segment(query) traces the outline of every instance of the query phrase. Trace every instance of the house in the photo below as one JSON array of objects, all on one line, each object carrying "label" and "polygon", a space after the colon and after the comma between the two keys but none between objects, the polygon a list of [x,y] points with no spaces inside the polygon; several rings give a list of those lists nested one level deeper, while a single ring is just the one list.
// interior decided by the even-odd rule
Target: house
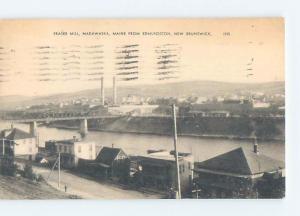
[{"label": "house", "polygon": [[108,114],[108,108],[104,106],[100,105],[96,105],[91,107],[91,105],[90,105],[88,113],[89,116],[93,116],[106,115]]},{"label": "house", "polygon": [[127,97],[123,97],[122,100],[122,104],[124,104],[137,105],[142,103],[143,99],[135,95],[127,95]]},{"label": "house", "polygon": [[115,181],[127,182],[129,175],[129,164],[130,164],[128,155],[121,149],[112,147],[103,147],[100,151],[95,160],[88,160],[80,159],[78,165],[78,169],[83,172],[98,178],[109,178]]},{"label": "house", "polygon": [[230,117],[230,112],[226,111],[218,110],[220,111],[210,111],[205,113],[204,116],[207,117],[212,117],[223,118]]},{"label": "house", "polygon": [[260,109],[269,108],[271,106],[269,102],[257,101],[253,101],[253,108],[256,109]]},{"label": "house", "polygon": [[199,110],[193,110],[189,111],[187,116],[196,117],[203,117],[207,114],[203,111]]},{"label": "house", "polygon": [[233,115],[239,115],[251,112],[253,110],[252,105],[252,104],[243,99],[242,103],[241,100],[225,100],[227,101],[219,102],[214,102],[199,104],[193,104],[191,105],[189,110],[186,110],[191,113],[204,112],[205,112],[205,115],[209,117],[216,116],[223,116],[225,117],[232,114]]},{"label": "house", "polygon": [[[157,189],[161,191],[169,191],[176,188],[176,165],[175,160],[174,153],[160,150],[161,151],[148,151],[148,154],[144,156],[139,156],[131,157],[133,163],[130,163],[135,166],[136,172],[134,175],[137,185],[139,186]],[[178,153],[179,169],[181,185],[181,190],[182,194],[188,194],[191,190],[193,175],[193,167],[194,163],[193,156],[188,153]],[[135,167],[131,167],[131,169]]]},{"label": "house", "polygon": [[230,117],[230,112],[226,111],[221,111],[223,110],[217,111],[208,111],[204,112],[206,111],[196,110],[190,110],[187,114],[187,116],[194,117],[212,117],[223,118]]},{"label": "house", "polygon": [[198,97],[197,98],[195,102],[195,104],[202,104],[207,102],[208,100],[208,98],[206,97],[200,97],[202,96]]},{"label": "house", "polygon": [[152,114],[154,110],[158,108],[158,105],[150,105],[146,104],[142,105],[134,105],[130,104],[132,105],[128,105],[114,106],[108,107],[108,111],[109,113],[114,115],[125,114],[145,115],[147,115]]},{"label": "house", "polygon": [[114,179],[118,179],[126,177],[129,175],[129,158],[127,154],[121,149],[120,148],[108,147],[103,147],[100,151],[95,161],[99,166],[103,172],[106,178],[107,177]]},{"label": "house", "polygon": [[69,168],[73,168],[77,167],[79,159],[92,160],[96,159],[96,147],[94,142],[88,142],[77,139],[74,135],[73,139],[59,140],[55,140],[47,141],[45,144],[45,150],[54,153],[60,153],[61,159],[61,163],[62,167]]},{"label": "house", "polygon": [[[26,159],[31,160],[33,160],[38,152],[38,145],[36,136],[30,133],[24,131],[17,128],[12,128],[10,129],[6,129],[1,131],[1,139],[0,137],[1,142],[0,146],[1,150],[1,154],[9,154],[14,156],[14,157]],[[3,147],[4,144],[4,149]]]},{"label": "house", "polygon": [[247,150],[241,147],[198,163],[195,163],[195,167],[194,172],[195,176],[194,183],[197,190],[201,190],[200,197],[211,198],[256,198],[262,194],[258,186],[261,182],[265,182],[266,178],[270,179],[270,175],[273,180],[269,181],[268,184],[282,181],[284,177],[284,163],[264,155],[258,153],[257,145],[254,145],[254,151]]}]

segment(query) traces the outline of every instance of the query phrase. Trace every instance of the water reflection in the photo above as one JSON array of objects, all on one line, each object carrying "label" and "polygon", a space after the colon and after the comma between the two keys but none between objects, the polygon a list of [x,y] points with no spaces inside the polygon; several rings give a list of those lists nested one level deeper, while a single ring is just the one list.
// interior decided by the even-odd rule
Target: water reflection
[{"label": "water reflection", "polygon": [[[173,150],[173,141],[172,137],[165,136],[133,134],[127,133],[122,133],[100,132],[90,131],[84,140],[93,141],[98,145],[105,146],[110,146],[114,143],[114,147],[118,147],[124,149],[127,154],[146,154],[147,149],[160,149]],[[201,161],[241,146],[251,150],[253,149],[253,145],[250,141],[222,139],[208,139],[193,137],[178,137],[178,150],[184,152],[192,152],[196,161]],[[38,127],[38,131],[40,146],[43,147],[46,140],[55,139],[68,139],[74,136],[80,137],[80,135],[77,131],[52,128],[43,127]],[[259,142],[259,150],[261,153],[280,160],[284,161],[285,150],[283,142]],[[15,124],[14,126],[19,128],[25,131],[29,131],[29,125],[23,124]],[[0,122],[0,127],[1,129],[9,127],[9,123]]]}]

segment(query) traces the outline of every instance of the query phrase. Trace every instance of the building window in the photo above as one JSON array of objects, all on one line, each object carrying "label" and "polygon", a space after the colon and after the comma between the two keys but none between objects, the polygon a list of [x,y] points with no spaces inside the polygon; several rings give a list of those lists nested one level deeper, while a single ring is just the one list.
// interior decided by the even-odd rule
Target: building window
[{"label": "building window", "polygon": [[192,163],[188,162],[188,167],[189,171],[191,168],[191,164]]},{"label": "building window", "polygon": [[78,146],[78,153],[81,153],[81,146]]},{"label": "building window", "polygon": [[60,144],[59,149],[59,151],[62,152],[62,146]]},{"label": "building window", "polygon": [[89,147],[89,151],[92,151],[93,147],[91,144]]},{"label": "building window", "polygon": [[32,147],[29,147],[29,153],[32,153]]},{"label": "building window", "polygon": [[67,146],[64,146],[64,152],[67,153]]}]

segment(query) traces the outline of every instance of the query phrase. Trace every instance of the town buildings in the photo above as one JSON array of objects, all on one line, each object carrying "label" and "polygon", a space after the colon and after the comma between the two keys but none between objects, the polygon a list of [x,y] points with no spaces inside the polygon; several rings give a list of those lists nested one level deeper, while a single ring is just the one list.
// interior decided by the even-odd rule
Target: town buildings
[{"label": "town buildings", "polygon": [[95,160],[85,160],[83,159],[79,160],[79,164],[78,168],[82,171],[98,178],[103,178],[121,182],[127,182],[129,175],[129,157],[123,150],[119,148],[109,147],[103,147],[100,151]]},{"label": "town buildings", "polygon": [[62,167],[67,168],[76,168],[78,164],[78,160],[80,159],[93,160],[96,158],[96,147],[94,142],[88,142],[82,141],[79,139],[75,137],[72,138],[74,139],[46,141],[45,146],[45,150],[54,153],[60,153],[61,157],[61,163]]},{"label": "town buildings", "polygon": [[[170,192],[172,190],[176,190],[176,167],[175,158],[173,152],[161,151],[149,151],[148,150],[149,154],[142,156],[131,157],[131,171],[134,167],[136,171],[134,175],[136,181],[139,186],[157,189],[157,190]],[[181,190],[182,194],[187,194],[191,191],[193,175],[194,160],[192,155],[188,153],[178,153],[179,165],[179,169],[181,185]]]},{"label": "town buildings", "polygon": [[250,151],[240,147],[212,158],[195,164],[195,170],[194,189],[200,192],[200,197],[207,198],[255,198],[262,197],[267,193],[271,193],[271,191],[263,191],[260,185],[264,184],[268,185],[277,184],[272,190],[285,186],[279,184],[284,184],[284,163],[259,153],[256,145],[254,145],[254,151]]},{"label": "town buildings", "polygon": [[147,105],[149,104],[141,105],[134,105],[130,104],[128,105],[112,106],[108,107],[108,113],[112,114],[113,115],[152,115],[153,111],[158,108],[158,105]]},{"label": "town buildings", "polygon": [[10,129],[6,129],[1,131],[1,136],[0,151],[2,155],[10,154],[11,155],[15,157],[20,158],[31,160],[34,160],[35,157],[38,152],[38,145],[37,138],[34,134],[26,132],[17,128],[12,128]]}]

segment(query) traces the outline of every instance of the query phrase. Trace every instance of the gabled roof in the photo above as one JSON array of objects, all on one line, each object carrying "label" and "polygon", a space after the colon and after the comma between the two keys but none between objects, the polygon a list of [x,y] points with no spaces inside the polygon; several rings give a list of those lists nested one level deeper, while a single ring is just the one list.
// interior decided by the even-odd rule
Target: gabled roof
[{"label": "gabled roof", "polygon": [[12,130],[10,127],[9,129],[5,129],[1,130],[0,137],[1,139],[6,137],[5,133],[6,134],[7,134],[11,132]]},{"label": "gabled roof", "polygon": [[96,159],[96,162],[101,163],[106,165],[111,166],[113,162],[117,156],[120,152],[123,152],[122,149],[118,148],[103,147],[98,155]]},{"label": "gabled roof", "polygon": [[284,162],[277,160],[271,158],[262,154],[257,154],[251,151],[246,150],[240,147],[233,150],[196,164],[195,166],[198,167],[195,170],[198,168],[215,171],[219,171],[221,172],[238,174],[243,175],[252,175],[266,172],[270,172],[282,169],[285,167]]},{"label": "gabled roof", "polygon": [[17,140],[21,139],[34,138],[34,136],[29,133],[24,131],[17,128],[15,128],[4,138],[11,140]]}]

